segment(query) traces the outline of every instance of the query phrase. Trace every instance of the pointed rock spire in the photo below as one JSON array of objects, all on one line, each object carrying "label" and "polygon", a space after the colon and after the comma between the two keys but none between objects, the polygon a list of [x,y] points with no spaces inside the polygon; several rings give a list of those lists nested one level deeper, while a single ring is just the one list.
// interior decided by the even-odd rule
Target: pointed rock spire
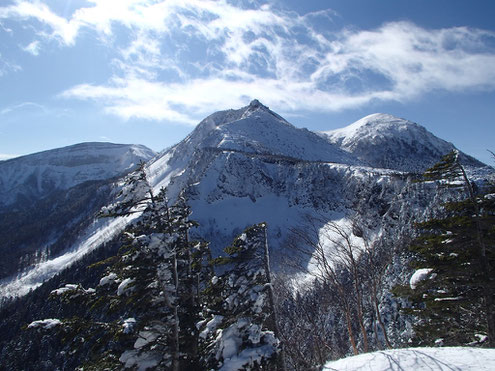
[{"label": "pointed rock spire", "polygon": [[254,99],[250,102],[249,107],[256,108],[260,107],[262,108],[269,109],[268,107],[264,105],[257,99]]}]

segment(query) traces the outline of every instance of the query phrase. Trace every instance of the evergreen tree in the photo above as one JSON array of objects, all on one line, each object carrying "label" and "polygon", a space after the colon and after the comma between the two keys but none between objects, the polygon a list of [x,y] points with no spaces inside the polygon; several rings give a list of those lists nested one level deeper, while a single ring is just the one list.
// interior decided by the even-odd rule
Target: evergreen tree
[{"label": "evergreen tree", "polygon": [[[96,289],[85,290],[79,285],[67,285],[53,292],[52,296],[61,299],[61,313],[71,312],[70,307],[86,307],[80,315],[50,323],[56,323],[56,330],[74,348],[71,354],[86,354],[87,361],[81,366],[85,369],[102,369],[119,370],[123,368],[179,370],[199,370],[198,338],[199,334],[196,324],[199,320],[200,304],[200,295],[204,285],[211,277],[207,262],[211,259],[208,244],[190,240],[189,229],[197,224],[189,220],[190,211],[183,191],[174,205],[169,206],[165,190],[162,190],[156,196],[146,179],[145,167],[141,166],[138,171],[130,175],[124,183],[115,203],[101,212],[105,216],[124,216],[137,212],[141,213],[120,237],[120,250],[117,256],[96,264],[109,266]],[[45,322],[39,322],[31,327],[37,331],[48,331],[43,326]],[[94,343],[93,347],[79,346],[81,340],[89,344]]]},{"label": "evergreen tree", "polygon": [[425,179],[438,181],[441,186],[463,188],[465,197],[444,204],[444,212],[442,216],[418,224],[419,236],[409,248],[417,255],[414,265],[417,270],[411,279],[410,286],[395,290],[410,299],[411,307],[404,311],[418,317],[419,321],[414,325],[416,342],[420,344],[431,344],[435,342],[448,345],[456,345],[474,343],[487,336],[487,344],[494,346],[495,337],[494,278],[493,274],[495,265],[495,202],[493,186],[488,185],[480,189],[470,181],[465,170],[459,161],[458,152],[452,152],[425,173]]},{"label": "evergreen tree", "polygon": [[136,313],[145,314],[147,318],[141,325],[134,348],[122,354],[120,360],[128,366],[160,360],[156,367],[174,370],[198,369],[199,356],[197,351],[198,331],[195,325],[199,321],[200,295],[204,281],[211,277],[205,266],[210,257],[208,244],[189,240],[189,229],[197,224],[189,220],[190,211],[183,192],[179,197],[176,203],[169,208],[164,189],[157,196],[153,196],[141,219],[127,235],[133,240],[134,250],[124,261],[133,261],[132,265],[144,272],[144,276],[135,274],[129,269],[129,263],[125,267],[125,272],[132,272],[129,278],[134,285],[131,289],[131,295],[145,305]]},{"label": "evergreen tree", "polygon": [[206,291],[207,304],[203,312],[205,317],[203,321],[199,323],[201,331],[200,336],[202,340],[202,357],[205,369],[218,370],[284,370],[280,349],[280,343],[277,337],[277,326],[274,307],[270,292],[271,286],[266,237],[266,225],[262,223],[247,229],[235,239],[233,245],[224,249],[229,257],[219,258],[215,262],[225,266],[222,274],[214,277]]}]

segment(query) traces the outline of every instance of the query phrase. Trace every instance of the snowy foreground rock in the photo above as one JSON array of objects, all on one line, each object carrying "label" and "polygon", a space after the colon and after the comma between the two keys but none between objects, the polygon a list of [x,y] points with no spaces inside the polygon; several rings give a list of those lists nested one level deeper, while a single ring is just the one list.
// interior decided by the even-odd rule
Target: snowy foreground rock
[{"label": "snowy foreground rock", "polygon": [[322,371],[363,371],[367,370],[372,371],[402,370],[427,371],[490,371],[495,370],[495,349],[486,349],[463,347],[447,347],[443,348],[416,348],[398,349],[374,352],[346,358],[327,363]]}]

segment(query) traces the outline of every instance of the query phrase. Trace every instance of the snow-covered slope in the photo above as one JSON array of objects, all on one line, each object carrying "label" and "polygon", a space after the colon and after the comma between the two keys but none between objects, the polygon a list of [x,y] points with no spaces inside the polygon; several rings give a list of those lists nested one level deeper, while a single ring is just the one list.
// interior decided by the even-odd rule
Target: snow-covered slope
[{"label": "snow-covered slope", "polygon": [[[101,223],[93,220],[101,207],[111,200],[112,188],[112,180],[132,170],[141,161],[148,161],[155,153],[149,149],[139,145],[125,145],[106,143],[83,143],[76,145],[38,153],[9,160],[0,163],[0,251],[2,258],[0,262],[0,291],[6,294],[23,294],[16,289],[22,286],[27,290],[38,285],[45,279],[50,278],[64,267],[65,261],[71,262],[79,258],[78,254],[101,245],[104,239],[98,233],[98,229],[104,229],[104,236],[112,236],[112,222],[105,228],[100,228]],[[35,275],[33,286],[29,277]],[[11,289],[7,288],[10,283],[14,283]]]},{"label": "snow-covered slope", "polygon": [[[290,229],[301,225],[306,215],[317,215],[329,221],[338,221],[344,225],[350,225],[353,219],[361,220],[370,235],[378,237],[387,229],[391,236],[402,232],[398,227],[411,225],[412,218],[421,216],[440,200],[438,194],[427,189],[428,185],[411,183],[408,175],[398,171],[402,165],[386,166],[382,164],[389,155],[388,150],[397,150],[397,158],[410,159],[404,165],[411,170],[411,164],[425,163],[426,152],[406,152],[403,148],[406,136],[413,147],[417,144],[413,137],[407,137],[399,128],[411,125],[398,122],[396,131],[392,130],[395,124],[386,124],[383,132],[397,147],[390,145],[387,150],[375,153],[372,161],[377,168],[363,165],[363,159],[370,163],[369,158],[358,159],[344,144],[345,134],[332,144],[327,137],[302,129],[296,128],[255,99],[246,107],[214,113],[206,118],[181,142],[158,155],[147,164],[148,179],[156,192],[165,187],[171,202],[184,187],[193,212],[192,218],[201,224],[196,233],[210,242],[214,252],[218,253],[239,233],[253,223],[268,222],[269,243],[280,259],[285,254],[284,247]],[[106,241],[125,227],[125,220],[114,223],[98,225],[96,236],[102,236],[87,244],[82,236],[68,251],[75,259]],[[56,271],[49,260],[32,275],[26,272],[26,284],[33,288]],[[423,133],[441,151],[450,145],[442,146],[444,142],[411,123],[417,133]],[[376,145],[374,135],[359,135],[361,145],[370,142],[370,148]],[[351,134],[360,133],[366,125],[362,123],[348,130]],[[3,283],[3,291],[15,284],[15,280]],[[426,138],[417,136],[418,141],[424,145]],[[70,264],[72,258],[64,260],[64,267]]]},{"label": "snow-covered slope", "polygon": [[[370,166],[405,171],[421,172],[438,161],[441,156],[446,154],[455,148],[453,144],[440,139],[428,131],[422,126],[407,120],[387,114],[376,113],[365,117],[346,127],[322,133],[331,143],[352,154]],[[462,154],[463,162],[475,166],[484,166],[480,162],[469,156]]]},{"label": "snow-covered slope", "polygon": [[267,221],[270,225],[269,234],[279,242],[287,236],[287,227],[298,223],[302,215],[313,212],[318,202],[320,211],[331,214],[341,213],[343,204],[347,202],[340,195],[348,166],[358,166],[362,163],[351,155],[330,144],[318,135],[305,129],[298,129],[254,99],[249,105],[240,109],[217,112],[204,119],[190,135],[148,165],[149,180],[157,192],[162,187],[167,187],[172,200],[183,187],[189,188],[189,198],[193,211],[193,218],[200,223],[199,234],[210,241],[217,253],[238,233],[251,224]]},{"label": "snow-covered slope", "polygon": [[381,351],[369,353],[330,362],[326,364],[322,371],[400,371],[404,370],[425,371],[490,371],[495,370],[495,349],[486,349],[463,347],[446,347],[444,348],[410,348]]},{"label": "snow-covered slope", "polygon": [[51,278],[80,259],[89,252],[99,247],[106,242],[110,241],[114,237],[131,221],[138,216],[137,215],[125,217],[111,220],[107,219],[99,219],[94,221],[75,242],[73,246],[61,255],[52,257],[46,260],[42,259],[30,269],[26,270],[23,274],[5,279],[0,280],[0,297],[6,296],[11,297],[22,296],[28,294],[30,290],[34,289],[39,286],[45,281]]},{"label": "snow-covered slope", "polygon": [[37,153],[0,162],[0,207],[12,204],[22,200],[35,200],[43,197],[55,190],[65,190],[87,181],[113,178],[131,170],[141,161],[147,161],[155,155],[153,151],[142,145],[132,145],[105,143],[96,143],[83,143],[61,148]]}]

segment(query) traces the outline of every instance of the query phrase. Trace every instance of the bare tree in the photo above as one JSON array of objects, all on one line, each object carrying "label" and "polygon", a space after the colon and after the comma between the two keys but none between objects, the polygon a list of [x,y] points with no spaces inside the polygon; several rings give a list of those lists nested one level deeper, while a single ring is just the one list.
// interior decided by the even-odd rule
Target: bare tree
[{"label": "bare tree", "polygon": [[[354,284],[353,295],[349,295],[347,280],[342,270],[349,267],[349,262],[352,267],[353,263],[348,261],[346,257],[350,255],[354,258],[353,245],[349,246],[347,242],[337,241],[335,248],[331,248],[327,242],[333,242],[331,234],[332,230],[345,235],[341,228],[334,223],[323,224],[321,220],[308,216],[304,227],[291,229],[293,248],[297,251],[310,257],[310,264],[315,268],[308,270],[319,282],[327,284],[336,289],[338,294],[337,298],[339,306],[345,316],[345,320],[350,344],[354,354],[359,354],[356,338],[353,327],[354,317],[354,311],[353,298],[360,301],[357,309],[358,313],[358,317],[361,316],[360,327],[362,332],[364,326],[362,319],[362,298],[360,289],[355,290],[359,283]],[[365,334],[364,339],[365,352],[368,348],[367,337]],[[325,226],[321,230],[318,226],[322,224]],[[326,236],[321,235],[322,231]]]},{"label": "bare tree", "polygon": [[[280,315],[280,337],[284,344],[286,362],[288,369],[299,371],[319,370],[329,358],[337,358],[345,355],[348,349],[347,339],[339,342],[332,337],[332,333],[336,333],[337,337],[341,337],[342,333],[335,330],[334,322],[328,315],[329,308],[334,306],[335,301],[327,288],[310,281],[304,288],[299,287],[301,294],[295,287],[297,279],[291,274],[278,273],[275,277],[273,283],[277,298],[277,310]],[[336,343],[345,344],[342,348],[337,348]]]},{"label": "bare tree", "polygon": [[[307,257],[309,268],[305,271],[315,277],[316,281],[327,286],[336,293],[334,300],[338,306],[338,310],[343,316],[350,346],[355,355],[361,351],[368,352],[371,348],[369,337],[374,332],[377,347],[380,347],[379,333],[383,334],[383,342],[386,348],[392,348],[380,310],[380,299],[383,289],[385,273],[390,265],[393,254],[393,248],[380,240],[373,242],[360,222],[354,220],[351,225],[347,225],[330,221],[322,217],[307,216],[303,225],[291,230],[290,244],[293,251],[301,253]],[[372,318],[374,327],[366,326],[366,320]]]},{"label": "bare tree", "polygon": [[[280,339],[280,335],[281,333],[279,325],[279,321],[278,317],[277,308],[275,304],[275,296],[273,286],[273,282],[271,273],[269,253],[268,239],[267,232],[267,228],[266,224],[263,224],[264,242],[264,249],[263,264],[265,272],[266,282],[268,283],[267,287],[269,303],[272,319],[272,324],[276,338]],[[280,371],[286,371],[286,361],[285,356],[284,343],[282,339],[280,353],[278,359],[278,366]]]},{"label": "bare tree", "polygon": [[[363,258],[366,269],[364,270],[365,276],[365,281],[369,289],[369,299],[372,305],[377,322],[381,329],[386,347],[390,349],[392,347],[388,337],[387,331],[381,315],[380,308],[379,294],[383,286],[383,278],[390,264],[391,264],[393,251],[392,246],[384,245],[381,243],[376,243],[371,245],[369,239],[359,225],[355,223],[353,226],[353,230],[362,236],[364,244]],[[379,345],[378,334],[378,329],[375,329],[375,335],[377,343]]]},{"label": "bare tree", "polygon": [[347,228],[333,222],[329,222],[324,227],[322,233],[322,238],[331,244],[327,257],[331,259],[324,264],[331,265],[339,265],[346,268],[350,272],[352,276],[353,289],[352,294],[354,298],[353,302],[356,307],[356,318],[358,322],[363,341],[363,351],[368,353],[369,349],[367,332],[364,323],[363,279],[365,274],[359,265],[358,261],[361,249],[354,240],[351,228]]}]

